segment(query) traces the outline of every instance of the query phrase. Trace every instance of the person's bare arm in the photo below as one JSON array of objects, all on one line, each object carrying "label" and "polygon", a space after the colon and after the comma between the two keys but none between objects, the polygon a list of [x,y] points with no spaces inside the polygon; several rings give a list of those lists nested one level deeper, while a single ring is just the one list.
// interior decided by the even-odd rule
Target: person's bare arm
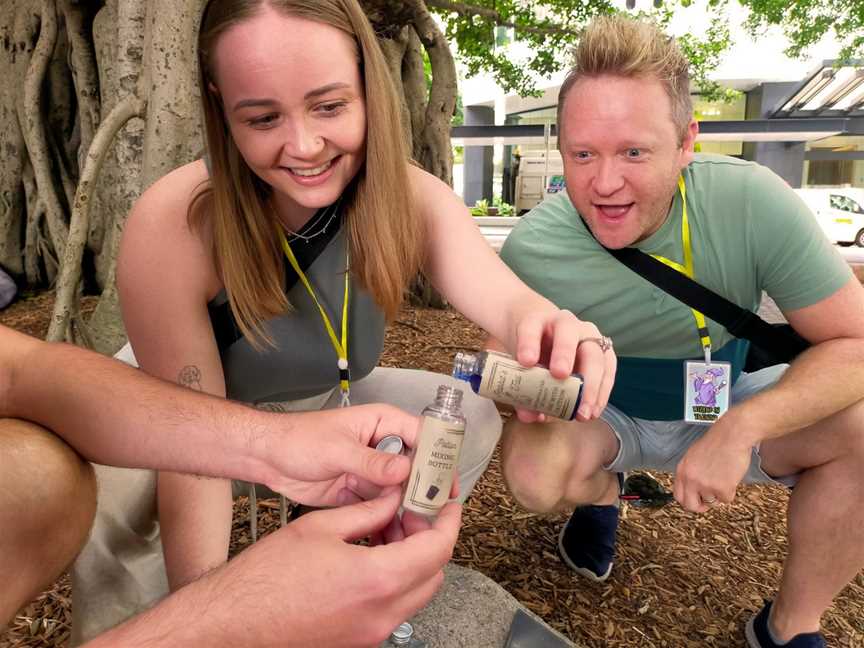
[{"label": "person's bare arm", "polygon": [[797,332],[814,345],[797,358],[774,387],[754,396],[727,413],[743,424],[738,432],[752,445],[769,438],[780,436],[820,421],[860,400],[864,395],[864,288],[854,276],[834,294],[811,306],[783,313]]},{"label": "person's bare arm", "polygon": [[[175,382],[190,389],[224,397],[226,393],[221,363],[207,308],[208,301],[217,294],[221,285],[214,263],[208,227],[191,228],[186,214],[196,189],[207,177],[203,163],[195,162],[173,171],[152,185],[135,203],[125,226],[117,261],[117,282],[125,328],[140,368],[151,375]],[[195,579],[227,559],[232,510],[231,485],[227,480],[194,477],[184,474],[160,471],[156,485],[161,535],[169,584],[173,590]]]},{"label": "person's bare arm", "polygon": [[704,495],[714,496],[722,502],[731,502],[750,461],[751,448],[765,441],[786,435],[825,419],[864,398],[864,289],[854,276],[837,292],[813,305],[784,313],[793,328],[814,345],[794,360],[777,384],[732,407],[712,425],[709,431],[689,449],[676,470],[675,497],[690,510],[704,512],[709,507],[704,502]]},{"label": "person's bare arm", "polygon": [[153,648],[182,645],[190,648],[220,646],[245,647],[277,645],[289,648],[314,645],[341,648],[378,645],[395,627],[427,603],[443,581],[442,567],[450,560],[460,525],[461,506],[452,502],[446,505],[434,523],[393,544],[372,547],[355,545],[350,542],[383,529],[396,513],[400,500],[399,489],[391,489],[374,500],[331,510],[310,513],[252,546],[229,563],[171,595],[159,605],[93,640],[84,648]]},{"label": "person's bare arm", "polygon": [[376,452],[372,447],[383,437],[394,433],[413,444],[419,419],[388,405],[367,405],[330,411],[297,413],[272,413],[192,391],[152,377],[115,360],[69,345],[48,343],[0,326],[0,416],[33,421],[54,432],[86,459],[97,463],[134,468],[149,468],[253,481],[265,484],[292,499],[312,505],[338,504],[352,488],[352,478],[356,476],[381,486],[398,484],[407,477],[410,467],[409,458]]},{"label": "person's bare arm", "polygon": [[[422,212],[427,230],[427,263],[424,269],[435,286],[454,307],[497,339],[525,367],[544,362],[556,378],[564,378],[575,370],[584,376],[584,390],[579,412],[580,420],[597,418],[605,407],[612,388],[617,362],[614,352],[603,352],[597,344],[579,344],[587,338],[598,338],[601,334],[593,323],[579,320],[573,313],[561,309],[521,281],[498,257],[482,236],[461,199],[443,182],[424,171],[411,166],[410,175],[415,208]],[[540,415],[522,410],[518,414],[523,421],[537,420]]]}]

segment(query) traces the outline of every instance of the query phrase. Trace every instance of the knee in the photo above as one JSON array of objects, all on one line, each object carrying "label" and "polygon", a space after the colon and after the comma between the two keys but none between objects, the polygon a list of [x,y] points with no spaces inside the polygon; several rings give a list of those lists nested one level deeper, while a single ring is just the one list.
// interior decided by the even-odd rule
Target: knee
[{"label": "knee", "polygon": [[[864,479],[864,426],[860,425],[855,425],[847,429],[847,443],[849,447],[849,453],[855,462],[861,469],[859,473]],[[857,406],[859,413],[858,420],[864,422],[864,401]]]},{"label": "knee", "polygon": [[532,512],[547,513],[557,510],[562,500],[571,468],[570,461],[566,452],[561,452],[551,448],[541,424],[528,424],[512,420],[504,426],[504,434],[501,450],[501,471],[506,485],[513,498],[524,508]]},{"label": "knee", "polygon": [[30,553],[43,546],[53,557],[72,559],[87,537],[96,511],[96,483],[92,467],[56,435],[32,423],[5,418],[0,424],[0,518],[14,517],[15,535],[23,543],[29,543]]},{"label": "knee", "polygon": [[844,412],[840,423],[842,432],[842,440],[837,448],[840,456],[862,468],[861,474],[864,478],[864,399],[853,405],[850,409]]},{"label": "knee", "polygon": [[0,580],[8,585],[0,594],[0,625],[41,590],[50,585],[75,558],[86,540],[96,509],[96,484],[92,468],[61,440],[50,432],[32,423],[9,419],[0,419],[0,529],[12,529],[14,533],[0,534]]}]

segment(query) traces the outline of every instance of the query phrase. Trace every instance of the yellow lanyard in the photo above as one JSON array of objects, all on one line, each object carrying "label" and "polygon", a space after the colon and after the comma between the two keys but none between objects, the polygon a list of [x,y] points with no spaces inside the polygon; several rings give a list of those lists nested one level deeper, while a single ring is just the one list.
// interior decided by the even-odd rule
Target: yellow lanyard
[{"label": "yellow lanyard", "polygon": [[348,362],[348,338],[347,333],[349,294],[349,267],[350,254],[346,250],[346,262],[341,329],[341,342],[337,337],[326,312],[317,297],[307,277],[301,269],[286,237],[280,228],[279,233],[282,247],[289,262],[318,308],[332,345],[338,357],[339,381],[340,390],[342,394],[341,407],[350,405],[349,397],[350,393],[350,374]]},{"label": "yellow lanyard", "polygon": [[[686,187],[683,176],[679,176],[678,185],[682,200],[682,241],[684,257],[684,266],[659,255],[650,255],[668,266],[686,275],[689,279],[694,279],[693,261],[686,202]],[[704,315],[700,312],[691,308],[695,319],[700,340],[705,355],[706,365],[711,363],[711,340]]]}]

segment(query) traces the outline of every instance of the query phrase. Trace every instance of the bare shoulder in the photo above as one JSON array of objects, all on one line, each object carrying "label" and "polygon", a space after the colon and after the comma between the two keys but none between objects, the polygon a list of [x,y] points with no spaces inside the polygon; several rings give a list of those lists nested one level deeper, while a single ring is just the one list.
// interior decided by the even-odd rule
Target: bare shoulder
[{"label": "bare shoulder", "polygon": [[461,199],[450,186],[434,175],[414,164],[408,164],[408,177],[411,190],[411,198],[415,208],[428,217],[433,215],[437,216],[443,213],[461,213],[461,211],[467,211]]},{"label": "bare shoulder", "polygon": [[198,160],[175,169],[158,180],[143,193],[134,204],[127,223],[127,230],[130,226],[142,230],[157,229],[163,232],[168,231],[179,233],[189,229],[187,216],[189,208],[196,195],[208,182],[208,173],[202,160]]},{"label": "bare shoulder", "polygon": [[443,193],[453,193],[452,189],[444,182],[418,165],[413,163],[408,163],[407,167],[408,171],[408,178],[413,194],[428,195],[428,192]]},{"label": "bare shoulder", "polygon": [[188,282],[212,293],[217,282],[210,242],[210,230],[205,221],[201,227],[191,227],[188,216],[190,207],[195,197],[206,185],[208,174],[203,161],[198,160],[178,168],[159,179],[142,194],[134,204],[125,226],[118,259],[118,278],[121,283],[121,290],[131,277],[135,282],[147,269],[147,275],[184,276]]}]

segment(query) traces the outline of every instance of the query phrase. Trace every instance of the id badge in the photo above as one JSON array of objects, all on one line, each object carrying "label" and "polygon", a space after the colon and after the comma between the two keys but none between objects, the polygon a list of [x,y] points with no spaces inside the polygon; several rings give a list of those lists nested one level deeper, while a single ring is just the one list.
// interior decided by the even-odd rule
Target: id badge
[{"label": "id badge", "polygon": [[684,420],[690,423],[710,425],[729,409],[729,394],[731,386],[731,364],[727,362],[713,362],[707,363],[702,360],[684,361],[685,383],[685,405]]}]

